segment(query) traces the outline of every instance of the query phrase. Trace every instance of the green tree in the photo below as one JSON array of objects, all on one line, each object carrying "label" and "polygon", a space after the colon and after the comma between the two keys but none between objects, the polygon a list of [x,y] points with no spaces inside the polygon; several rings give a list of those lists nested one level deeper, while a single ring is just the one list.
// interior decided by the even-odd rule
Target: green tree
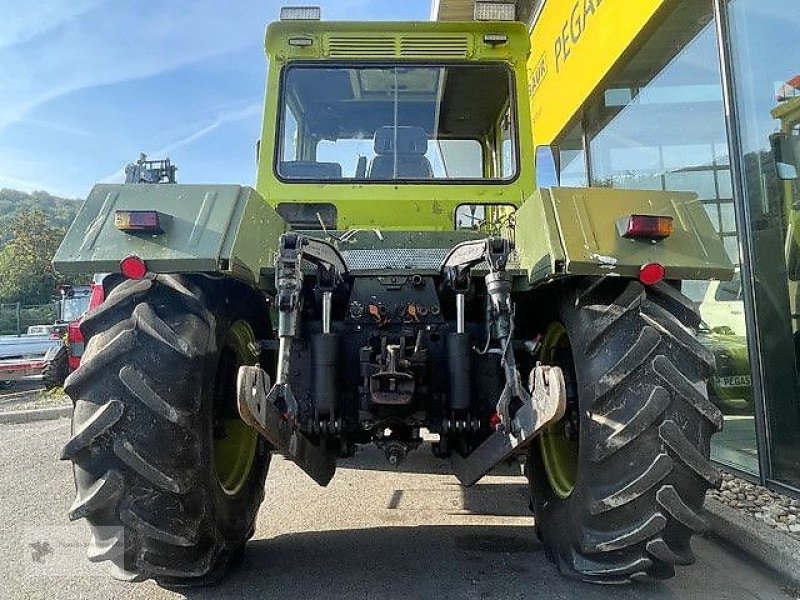
[{"label": "green tree", "polygon": [[65,229],[50,226],[46,214],[41,209],[33,209],[16,214],[11,223],[12,239],[0,249],[0,302],[20,302],[26,304],[42,304],[51,301],[58,278],[51,261],[65,233]]},{"label": "green tree", "polygon": [[36,191],[28,193],[6,188],[0,188],[0,247],[12,239],[12,223],[17,215],[35,209],[42,209],[47,216],[49,224],[53,227],[66,229],[71,223],[80,205],[80,201],[57,197],[43,191]]}]

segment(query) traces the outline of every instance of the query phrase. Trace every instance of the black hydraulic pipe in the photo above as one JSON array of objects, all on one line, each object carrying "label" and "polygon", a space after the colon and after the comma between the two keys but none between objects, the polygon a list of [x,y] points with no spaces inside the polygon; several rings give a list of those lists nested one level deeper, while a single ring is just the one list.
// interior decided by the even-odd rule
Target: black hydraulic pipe
[{"label": "black hydraulic pipe", "polygon": [[456,411],[468,411],[471,405],[470,367],[471,347],[469,336],[465,333],[450,333],[448,337],[447,349],[448,355],[449,389],[450,409]]},{"label": "black hydraulic pipe", "polygon": [[317,413],[319,417],[326,417],[335,413],[338,394],[337,366],[338,362],[338,334],[323,333],[314,336],[313,345],[314,387],[314,393]]}]

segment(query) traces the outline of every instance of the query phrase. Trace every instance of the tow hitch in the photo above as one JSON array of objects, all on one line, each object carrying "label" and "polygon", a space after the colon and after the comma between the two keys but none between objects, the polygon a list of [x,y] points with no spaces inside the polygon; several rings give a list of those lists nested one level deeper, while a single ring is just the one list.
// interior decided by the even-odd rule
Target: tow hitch
[{"label": "tow hitch", "polygon": [[465,458],[454,452],[451,458],[455,474],[461,483],[466,486],[472,486],[496,466],[523,452],[546,425],[559,420],[564,416],[566,405],[566,395],[563,375],[559,367],[539,365],[532,370],[530,376],[530,384],[532,392],[509,420],[500,422],[495,432],[477,448]]},{"label": "tow hitch", "polygon": [[[237,383],[237,403],[241,418],[271,443],[276,450],[297,464],[320,485],[327,486],[335,472],[336,453],[326,450],[324,438],[316,444],[297,428],[297,403],[288,381],[290,364],[291,346],[297,337],[302,304],[301,293],[303,278],[301,264],[304,259],[317,267],[317,287],[323,292],[323,337],[336,337],[331,332],[331,293],[343,275],[347,275],[347,267],[336,248],[324,241],[291,233],[281,235],[276,261],[276,274],[279,350],[276,381],[272,386],[268,374],[258,366],[240,366]],[[329,396],[334,390],[327,390]]]},{"label": "tow hitch", "polygon": [[281,412],[269,397],[270,379],[267,373],[257,366],[242,366],[239,370],[237,384],[238,410],[244,422],[251,426],[273,446],[275,450],[294,462],[319,484],[325,487],[335,475],[336,453],[327,452],[323,446],[314,443],[295,427],[290,415]]},{"label": "tow hitch", "polygon": [[[496,345],[495,353],[499,353],[506,383],[495,408],[499,421],[494,432],[478,447],[465,457],[452,453],[453,471],[464,486],[471,486],[497,465],[526,449],[544,426],[563,417],[566,403],[565,383],[559,367],[537,365],[529,375],[529,392],[523,384],[515,361],[512,345],[514,326],[514,309],[511,299],[511,278],[506,269],[511,248],[510,243],[498,237],[466,242],[454,247],[442,263],[441,272],[456,294],[458,334],[463,336],[463,295],[467,289],[470,270],[483,262],[490,272],[484,277],[489,298],[486,317],[490,327],[489,340]],[[459,390],[460,396],[466,392]]]}]

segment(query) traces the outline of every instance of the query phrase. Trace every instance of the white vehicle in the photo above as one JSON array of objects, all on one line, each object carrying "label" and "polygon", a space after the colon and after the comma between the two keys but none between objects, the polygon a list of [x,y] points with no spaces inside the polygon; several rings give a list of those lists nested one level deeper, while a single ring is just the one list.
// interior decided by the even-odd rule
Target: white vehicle
[{"label": "white vehicle", "polygon": [[33,325],[28,327],[27,332],[27,336],[41,336],[46,335],[51,337],[54,332],[54,325]]},{"label": "white vehicle", "polygon": [[14,381],[40,375],[46,363],[46,355],[50,349],[62,343],[59,339],[54,339],[48,334],[32,335],[28,334],[20,336],[0,336],[0,382]]},{"label": "white vehicle", "polygon": [[60,342],[51,338],[49,334],[46,335],[0,336],[0,359],[22,358],[44,356],[50,347]]}]

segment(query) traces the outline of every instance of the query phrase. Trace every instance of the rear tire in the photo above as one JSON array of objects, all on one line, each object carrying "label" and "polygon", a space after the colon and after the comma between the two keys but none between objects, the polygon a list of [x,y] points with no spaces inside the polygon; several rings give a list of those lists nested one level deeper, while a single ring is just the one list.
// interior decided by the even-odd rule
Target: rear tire
[{"label": "rear tire", "polygon": [[88,551],[90,561],[111,561],[118,577],[129,580],[154,579],[166,586],[209,584],[221,577],[229,560],[238,555],[253,532],[269,462],[268,447],[262,438],[235,427],[238,416],[235,406],[235,380],[239,365],[257,363],[258,353],[247,337],[269,336],[266,304],[254,293],[236,283],[158,275],[154,279],[128,280],[113,289],[102,306],[86,318],[81,327],[87,342],[81,368],[69,376],[65,387],[75,404],[71,436],[61,456],[73,462],[77,496],[69,512],[70,519],[87,518],[93,536]]},{"label": "rear tire", "polygon": [[[543,348],[542,362],[562,365],[568,385],[568,417],[546,430],[528,454],[528,471],[538,532],[549,555],[563,573],[593,583],[620,583],[648,577],[663,578],[674,575],[674,566],[693,563],[690,537],[707,526],[700,514],[707,488],[720,485],[719,474],[709,461],[710,437],[722,427],[722,413],[708,400],[706,384],[714,368],[714,356],[694,338],[700,318],[689,301],[674,288],[664,283],[647,288],[638,282],[609,277],[587,282],[561,302],[557,324],[551,327],[550,348]],[[563,335],[552,334],[563,324]]]},{"label": "rear tire", "polygon": [[42,372],[42,379],[46,390],[50,391],[64,385],[66,379],[69,374],[69,357],[66,345],[62,345],[52,359],[45,366]]}]

